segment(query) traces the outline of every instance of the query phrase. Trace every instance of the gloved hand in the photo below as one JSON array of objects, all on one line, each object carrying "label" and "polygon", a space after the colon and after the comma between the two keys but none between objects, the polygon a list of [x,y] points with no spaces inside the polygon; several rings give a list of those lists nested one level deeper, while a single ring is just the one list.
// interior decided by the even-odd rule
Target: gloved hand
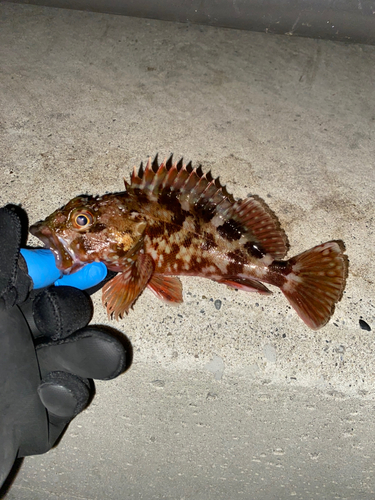
[{"label": "gloved hand", "polygon": [[[56,442],[70,421],[87,406],[94,393],[93,379],[109,380],[116,377],[127,369],[131,362],[131,346],[128,340],[118,332],[107,327],[87,326],[92,316],[92,303],[87,293],[65,285],[64,280],[77,279],[76,285],[82,288],[95,287],[106,274],[106,269],[85,268],[74,275],[60,279],[59,273],[54,264],[54,258],[43,250],[35,259],[34,250],[20,252],[20,246],[25,244],[28,225],[25,213],[15,206],[8,206],[0,209],[0,488],[17,458],[47,452]],[[59,285],[35,290],[35,286],[42,287],[57,281]]]}]

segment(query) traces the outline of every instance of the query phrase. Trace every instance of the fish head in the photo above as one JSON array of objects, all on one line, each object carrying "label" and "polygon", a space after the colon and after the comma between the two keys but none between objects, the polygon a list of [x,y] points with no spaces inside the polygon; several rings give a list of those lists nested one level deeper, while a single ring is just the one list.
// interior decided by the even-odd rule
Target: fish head
[{"label": "fish head", "polygon": [[51,250],[54,254],[57,268],[65,274],[74,273],[88,263],[93,262],[103,262],[110,269],[114,271],[122,271],[137,251],[141,248],[143,240],[143,233],[146,226],[146,221],[140,214],[131,209],[125,195],[118,194],[99,197],[85,196],[79,196],[73,199],[63,207],[55,211],[44,220],[38,222],[30,227],[30,232],[42,241],[45,247]]}]

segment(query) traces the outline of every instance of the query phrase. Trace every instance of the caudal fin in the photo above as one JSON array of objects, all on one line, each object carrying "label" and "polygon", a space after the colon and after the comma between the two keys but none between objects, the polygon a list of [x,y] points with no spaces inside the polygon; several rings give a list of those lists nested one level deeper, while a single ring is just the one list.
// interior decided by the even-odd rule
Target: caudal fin
[{"label": "caudal fin", "polygon": [[311,328],[316,330],[324,326],[330,319],[334,311],[336,303],[341,299],[345,287],[348,270],[348,257],[344,254],[345,248],[343,241],[330,241],[317,246],[294,257],[289,260],[287,268],[289,272],[285,274],[286,280],[281,289],[302,320]]}]

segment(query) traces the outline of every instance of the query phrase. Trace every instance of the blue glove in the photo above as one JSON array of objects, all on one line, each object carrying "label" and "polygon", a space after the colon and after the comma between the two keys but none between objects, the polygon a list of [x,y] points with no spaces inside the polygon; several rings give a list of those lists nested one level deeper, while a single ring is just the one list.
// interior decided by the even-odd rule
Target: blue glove
[{"label": "blue glove", "polygon": [[33,288],[38,289],[46,287],[53,284],[56,286],[69,286],[84,290],[95,286],[107,277],[107,269],[104,264],[95,262],[90,264],[85,265],[82,269],[70,275],[63,275],[61,271],[56,267],[55,259],[52,251],[45,249],[26,249],[22,248],[20,251],[26,262],[29,275],[33,282]]}]

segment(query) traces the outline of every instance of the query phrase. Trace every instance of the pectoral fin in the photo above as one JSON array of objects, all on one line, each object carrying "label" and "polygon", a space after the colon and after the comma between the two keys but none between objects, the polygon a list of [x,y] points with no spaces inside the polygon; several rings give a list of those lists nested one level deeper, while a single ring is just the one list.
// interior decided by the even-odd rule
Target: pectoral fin
[{"label": "pectoral fin", "polygon": [[140,254],[123,272],[118,274],[111,280],[104,285],[102,300],[107,309],[108,316],[114,316],[116,320],[123,317],[124,313],[127,314],[147,285],[151,277],[154,270],[154,262],[150,256],[146,254]]}]

